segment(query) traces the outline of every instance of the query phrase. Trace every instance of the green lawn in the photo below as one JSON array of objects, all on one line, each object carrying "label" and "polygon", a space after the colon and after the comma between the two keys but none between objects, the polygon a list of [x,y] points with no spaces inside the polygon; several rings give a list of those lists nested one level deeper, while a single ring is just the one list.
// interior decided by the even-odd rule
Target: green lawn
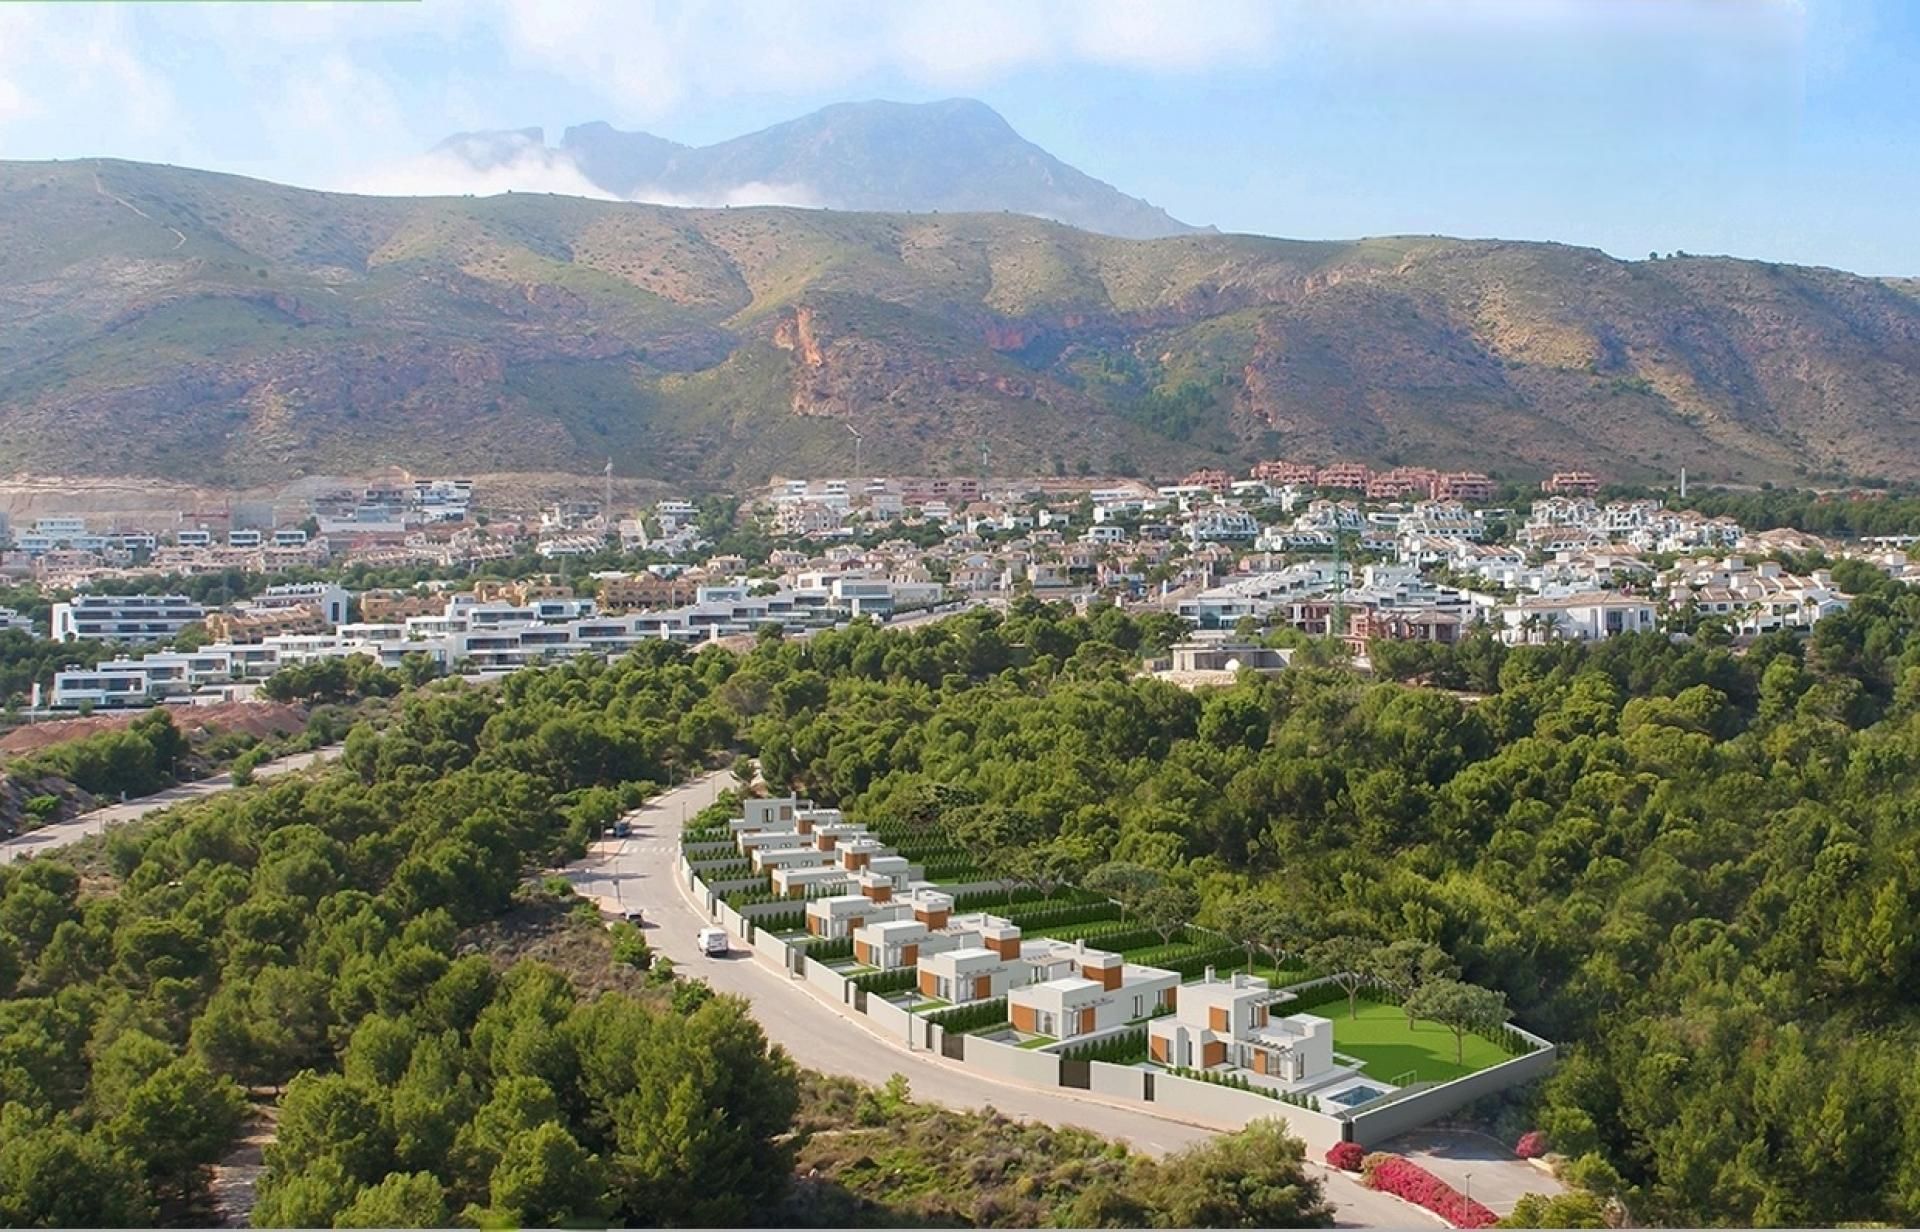
[{"label": "green lawn", "polygon": [[1507,1054],[1492,1042],[1470,1033],[1464,1040],[1464,1065],[1456,1064],[1456,1039],[1451,1029],[1430,1021],[1418,1020],[1410,1031],[1400,1007],[1359,999],[1357,1017],[1349,1018],[1345,999],[1327,1003],[1310,1011],[1333,1021],[1335,1050],[1362,1061],[1368,1076],[1381,1081],[1403,1080],[1406,1073],[1413,1070],[1417,1080],[1448,1081],[1508,1060]]}]

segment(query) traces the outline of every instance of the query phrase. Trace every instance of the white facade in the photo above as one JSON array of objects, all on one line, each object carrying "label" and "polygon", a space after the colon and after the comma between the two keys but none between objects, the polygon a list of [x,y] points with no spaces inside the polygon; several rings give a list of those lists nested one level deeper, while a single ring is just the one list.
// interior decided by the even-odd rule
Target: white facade
[{"label": "white facade", "polygon": [[137,643],[167,640],[178,635],[182,628],[205,618],[205,608],[184,596],[129,595],[125,596],[84,594],[52,606],[52,639],[59,641],[91,640]]}]

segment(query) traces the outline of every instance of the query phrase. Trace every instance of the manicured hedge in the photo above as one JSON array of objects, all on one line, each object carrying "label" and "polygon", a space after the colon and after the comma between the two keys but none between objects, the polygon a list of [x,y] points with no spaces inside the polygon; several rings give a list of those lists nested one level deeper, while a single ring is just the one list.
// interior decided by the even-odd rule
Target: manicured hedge
[{"label": "manicured hedge", "polygon": [[830,940],[824,939],[810,941],[806,947],[806,952],[809,957],[821,962],[850,958],[853,954],[853,941],[851,937],[844,937]]},{"label": "manicured hedge", "polygon": [[852,977],[851,981],[856,987],[872,995],[879,995],[910,990],[915,987],[918,972],[913,966],[892,970],[871,972]]},{"label": "manicured hedge", "polygon": [[1113,1035],[1096,1041],[1074,1045],[1060,1050],[1060,1055],[1073,1060],[1097,1061],[1122,1065],[1129,1065],[1148,1059],[1147,1032],[1142,1028]]},{"label": "manicured hedge", "polygon": [[953,1007],[928,1014],[927,1018],[951,1032],[964,1033],[992,1027],[1008,1022],[1008,1008],[1006,998],[1002,997]]}]

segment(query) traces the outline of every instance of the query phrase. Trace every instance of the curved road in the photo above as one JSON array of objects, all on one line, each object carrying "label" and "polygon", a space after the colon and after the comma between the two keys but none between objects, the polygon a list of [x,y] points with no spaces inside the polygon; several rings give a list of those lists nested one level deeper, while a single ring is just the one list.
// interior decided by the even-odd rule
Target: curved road
[{"label": "curved road", "polygon": [[[1157,1156],[1209,1139],[1214,1131],[1157,1116],[1136,1108],[1063,1092],[1003,1083],[876,1031],[866,1016],[845,1012],[749,950],[737,947],[726,959],[708,959],[697,953],[697,931],[713,923],[681,888],[674,868],[684,821],[709,805],[732,780],[718,771],[666,793],[629,815],[633,836],[596,843],[587,857],[561,871],[578,891],[613,911],[642,910],[648,944],[672,960],[678,970],[749,1002],[768,1037],[806,1067],[878,1083],[895,1071],[908,1077],[914,1098],[962,1109],[992,1108],[1017,1118],[1081,1127]],[[1344,1174],[1329,1173],[1316,1162],[1312,1165],[1336,1205],[1340,1226],[1399,1227],[1422,1224],[1432,1216],[1408,1204],[1363,1187]]]}]

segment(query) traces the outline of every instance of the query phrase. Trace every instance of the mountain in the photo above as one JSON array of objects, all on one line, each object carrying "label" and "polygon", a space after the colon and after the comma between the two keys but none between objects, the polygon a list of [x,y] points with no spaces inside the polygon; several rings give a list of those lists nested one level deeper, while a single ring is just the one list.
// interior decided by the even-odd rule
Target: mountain
[{"label": "mountain", "polygon": [[1823,270],[1708,257],[1626,262],[1572,246],[1420,237],[1318,243],[1218,234],[1130,242],[1008,214],[866,214],[771,208],[700,210],[541,195],[408,199],[325,194],[191,170],[112,161],[0,164],[0,470],[73,475],[163,476],[224,485],[375,467],[596,471],[610,456],[621,474],[717,484],[850,469],[854,425],[873,470],[977,473],[985,447],[996,470],[1179,473],[1202,462],[1241,466],[1261,455],[1468,466],[1525,478],[1576,465],[1622,480],[1673,474],[1752,482],[1841,475],[1920,479],[1920,300],[1908,285]]},{"label": "mountain", "polygon": [[570,161],[590,183],[614,197],[696,205],[789,204],[874,212],[1009,212],[1047,218],[1098,233],[1129,238],[1151,238],[1196,232],[1160,209],[1076,170],[1024,139],[995,110],[974,99],[953,99],[924,105],[879,101],[835,105],[792,121],[706,147],[689,147],[648,133],[619,131],[601,121],[567,128],[558,148],[549,149],[539,129],[457,135],[435,147],[484,172],[529,152]]}]

